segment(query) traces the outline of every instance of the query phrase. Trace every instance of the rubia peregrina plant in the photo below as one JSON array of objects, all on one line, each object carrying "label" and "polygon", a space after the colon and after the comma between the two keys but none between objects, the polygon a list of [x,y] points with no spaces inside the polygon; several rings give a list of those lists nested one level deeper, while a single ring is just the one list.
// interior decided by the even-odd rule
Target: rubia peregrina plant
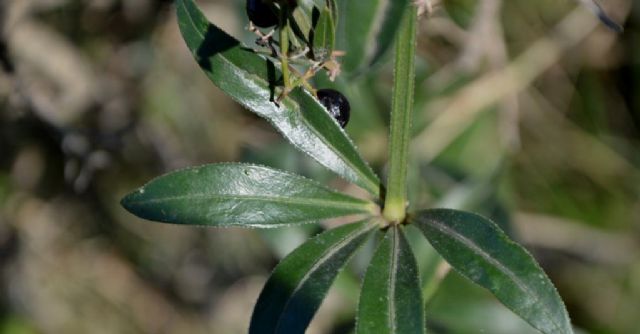
[{"label": "rubia peregrina plant", "polygon": [[462,275],[493,293],[502,303],[540,332],[557,334],[572,333],[571,323],[562,301],[549,279],[528,252],[513,241],[492,221],[472,213],[448,209],[426,209],[407,213],[407,173],[414,86],[414,63],[418,6],[409,0],[381,1],[345,1],[341,8],[359,8],[362,18],[344,24],[366,29],[367,34],[353,35],[353,54],[344,54],[345,68],[352,76],[377,65],[395,40],[395,65],[391,117],[389,174],[385,186],[364,160],[341,127],[347,123],[340,117],[343,97],[313,87],[311,80],[318,71],[326,70],[331,78],[339,74],[339,53],[334,48],[338,8],[333,0],[256,0],[247,2],[247,12],[253,23],[249,26],[259,36],[255,48],[245,46],[206,19],[193,0],[178,0],[176,4],[179,26],[187,45],[210,80],[240,104],[268,121],[292,144],[344,179],[366,190],[370,196],[363,199],[344,194],[301,176],[263,166],[237,163],[214,164],[172,172],[156,179],[125,197],[121,205],[137,216],[154,221],[190,225],[255,227],[264,228],[305,224],[328,218],[359,215],[358,221],[323,232],[300,246],[279,263],[268,280],[256,303],[249,329],[250,333],[304,333],[337,275],[364,242],[377,235],[378,245],[364,276],[357,313],[356,333],[426,333],[424,299],[416,259],[404,233],[408,224],[414,224],[443,258]]}]

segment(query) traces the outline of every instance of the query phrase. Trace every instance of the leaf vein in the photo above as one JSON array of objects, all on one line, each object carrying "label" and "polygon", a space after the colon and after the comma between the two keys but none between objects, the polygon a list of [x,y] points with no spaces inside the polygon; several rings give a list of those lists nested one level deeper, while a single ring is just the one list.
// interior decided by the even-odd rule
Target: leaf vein
[{"label": "leaf vein", "polygon": [[213,194],[190,194],[188,195],[184,195],[170,196],[159,198],[148,199],[130,202],[133,205],[143,205],[156,204],[174,201],[183,200],[207,199],[214,200],[218,199],[225,200],[238,200],[262,202],[284,203],[289,204],[324,207],[345,208],[350,208],[354,209],[365,210],[366,202],[358,203],[350,203],[321,199],[315,199],[295,197],[272,196],[272,197],[257,196],[235,195]]},{"label": "leaf vein", "polygon": [[285,312],[288,308],[293,297],[299,292],[302,287],[309,279],[312,274],[323,264],[348,244],[364,233],[371,229],[371,225],[364,223],[363,227],[354,231],[343,238],[333,247],[329,248],[323,255],[316,260],[296,286],[287,302],[283,308],[283,311],[277,321],[274,332],[278,333]]},{"label": "leaf vein", "polygon": [[391,259],[389,283],[389,295],[389,312],[388,316],[389,323],[391,327],[392,333],[396,333],[397,328],[396,319],[395,312],[396,314],[395,297],[395,288],[397,279],[396,275],[398,270],[397,265],[399,253],[398,248],[399,247],[398,232],[394,226],[393,235],[393,242],[392,246]]},{"label": "leaf vein", "polygon": [[[303,121],[322,143],[327,147],[344,163],[362,179],[368,185],[364,188],[377,195],[377,191],[376,188],[378,187],[377,180],[373,180],[349,159],[346,156],[343,152],[339,150],[323,136],[321,132],[304,117],[301,117]],[[185,7],[185,11],[193,29],[200,37],[204,42],[205,36],[198,28],[195,22],[194,17],[190,11]],[[328,167],[325,163],[316,158],[309,150],[296,143],[292,142],[298,148],[315,159],[322,164]],[[239,67],[234,63],[225,57],[220,57],[224,61],[234,67]],[[268,84],[266,81],[256,77],[256,80],[261,81],[264,85]],[[245,103],[234,97],[234,99],[241,104]],[[299,109],[300,105],[298,103],[294,103]],[[183,1],[181,6],[186,7],[185,3]],[[350,181],[357,182],[358,178]],[[195,52],[193,48],[191,52]],[[364,168],[369,167],[365,165]],[[284,134],[281,130],[280,132]]]},{"label": "leaf vein", "polygon": [[[485,251],[472,240],[461,235],[451,228],[440,222],[432,219],[428,221],[441,232],[459,241],[474,251],[488,262],[496,267],[500,271],[511,279],[515,283],[517,287],[537,303],[542,304],[540,297],[527,286],[526,283],[519,279],[517,275],[502,263],[494,258],[488,253]],[[546,307],[541,307],[542,311],[553,324],[556,329],[562,332],[561,327]]]}]

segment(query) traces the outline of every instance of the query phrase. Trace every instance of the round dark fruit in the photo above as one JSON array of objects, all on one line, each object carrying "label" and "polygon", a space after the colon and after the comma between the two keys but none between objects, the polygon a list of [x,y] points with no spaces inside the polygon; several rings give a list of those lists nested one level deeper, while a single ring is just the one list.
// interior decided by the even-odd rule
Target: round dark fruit
[{"label": "round dark fruit", "polygon": [[267,3],[263,0],[247,0],[246,7],[247,16],[254,25],[263,28],[268,28],[277,25],[279,22],[278,17],[275,11],[275,7],[272,5]]},{"label": "round dark fruit", "polygon": [[349,120],[350,116],[350,105],[346,97],[341,93],[335,90],[331,89],[321,89],[317,91],[317,96],[319,100],[326,108],[329,112],[338,122],[343,129],[346,126]]}]

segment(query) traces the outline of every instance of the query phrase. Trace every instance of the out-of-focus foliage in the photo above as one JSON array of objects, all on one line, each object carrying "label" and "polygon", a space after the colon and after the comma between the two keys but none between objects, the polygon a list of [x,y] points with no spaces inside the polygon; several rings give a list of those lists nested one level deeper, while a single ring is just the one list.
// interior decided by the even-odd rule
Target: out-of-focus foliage
[{"label": "out-of-focus foliage", "polygon": [[[170,2],[151,0],[3,0],[0,4],[0,65],[0,333],[244,333],[260,289],[276,260],[318,229],[311,227],[269,231],[196,229],[148,223],[126,214],[117,203],[126,191],[163,172],[208,162],[245,161],[299,173],[349,192],[358,192],[289,145],[261,119],[242,109],[208,82],[181,39]],[[423,16],[420,25],[415,134],[410,175],[412,207],[443,206],[473,210],[493,217],[515,238],[523,242],[545,268],[567,304],[573,323],[588,333],[637,333],[637,311],[640,307],[640,55],[640,3],[629,0],[600,1],[613,18],[625,24],[625,33],[619,36],[600,26],[586,10],[572,1],[485,0],[481,1],[444,0]],[[494,299],[450,273],[427,306],[427,323],[432,333],[514,333],[525,326]],[[339,86],[352,103],[352,118],[346,130],[376,170],[384,175],[391,76],[391,63],[351,81],[343,76],[333,83],[320,78],[318,87]],[[349,333],[358,298],[358,278],[368,260],[357,258],[341,275],[311,326],[310,333]],[[243,1],[198,1],[209,17],[234,36],[252,44],[256,36],[246,30]],[[421,274],[445,277],[446,267],[428,268],[430,249],[417,256]],[[464,300],[465,309],[451,309],[454,300]]]}]

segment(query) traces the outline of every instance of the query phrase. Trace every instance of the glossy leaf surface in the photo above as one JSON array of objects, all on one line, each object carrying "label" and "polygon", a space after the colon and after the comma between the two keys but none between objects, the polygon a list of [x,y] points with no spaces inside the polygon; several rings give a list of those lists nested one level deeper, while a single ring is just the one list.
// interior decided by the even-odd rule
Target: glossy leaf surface
[{"label": "glossy leaf surface", "polygon": [[378,64],[393,45],[405,8],[410,4],[409,0],[344,0],[339,2],[339,12],[341,16],[339,28],[339,40],[338,49],[347,52],[342,58],[343,70],[350,73],[360,73]]},{"label": "glossy leaf surface", "polygon": [[186,169],[170,173],[155,179],[146,185],[126,196],[122,201],[122,205],[130,212],[142,218],[160,222],[195,225],[261,227],[271,227],[312,222],[326,218],[359,213],[367,213],[374,204],[333,191],[313,181],[297,175],[259,166],[243,164],[216,164]]},{"label": "glossy leaf surface", "polygon": [[378,333],[383,334],[404,334],[425,333],[425,319],[417,264],[412,251],[400,227],[395,226],[388,229],[373,258],[367,270],[364,280],[358,308],[358,315],[356,327],[356,334]]},{"label": "glossy leaf surface", "polygon": [[293,334],[304,333],[338,273],[358,248],[367,238],[376,225],[366,222],[345,225],[325,232],[313,238],[295,250],[280,262],[268,280],[260,295],[253,312],[249,333],[254,334],[270,333]]},{"label": "glossy leaf surface", "polygon": [[184,40],[198,62],[211,81],[240,104],[267,120],[276,128],[294,145],[337,174],[367,190],[375,196],[379,195],[380,181],[363,159],[345,133],[320,103],[309,93],[299,88],[293,91],[278,104],[274,102],[281,91],[281,75],[275,64],[242,45],[235,39],[208,21],[192,0],[178,0],[176,4],[179,24]]},{"label": "glossy leaf surface", "polygon": [[534,327],[544,333],[555,334],[573,333],[569,317],[561,299],[548,277],[526,250],[508,238],[506,234],[492,222],[481,216],[466,212],[447,209],[435,209],[417,212],[411,219],[420,228],[433,246],[453,268],[472,281],[488,289],[506,306]]},{"label": "glossy leaf surface", "polygon": [[494,334],[540,334],[540,332],[502,305],[485,289],[471,282],[454,271],[444,279],[430,302],[426,305],[427,325],[436,328],[446,328],[447,333],[456,334],[481,333]]}]

